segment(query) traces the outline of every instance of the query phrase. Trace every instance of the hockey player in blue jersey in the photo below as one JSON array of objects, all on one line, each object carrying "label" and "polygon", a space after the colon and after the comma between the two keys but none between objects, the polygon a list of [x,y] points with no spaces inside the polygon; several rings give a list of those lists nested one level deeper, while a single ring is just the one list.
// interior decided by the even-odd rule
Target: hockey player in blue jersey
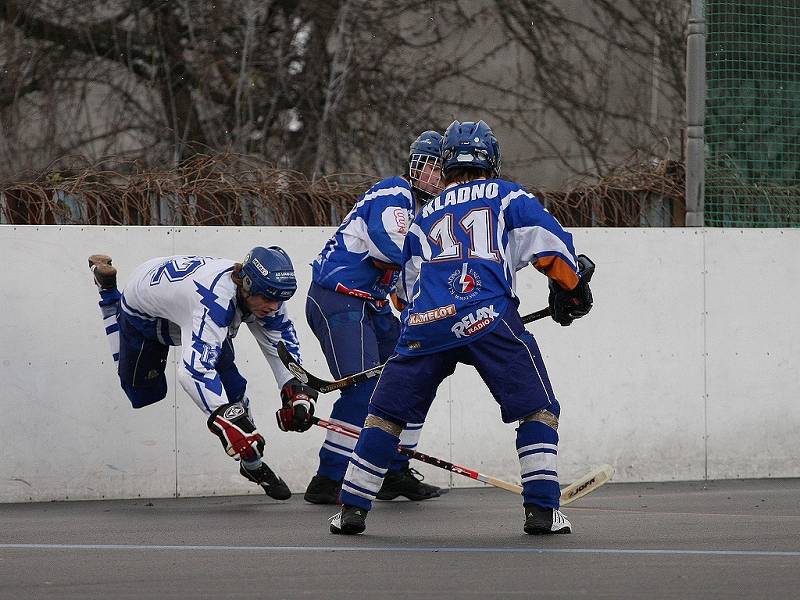
[{"label": "hockey player in blue jersey", "polygon": [[370,401],[367,416],[344,479],[341,494],[342,510],[329,520],[331,533],[357,534],[365,531],[367,514],[381,486],[406,422],[423,422],[440,382],[453,373],[457,363],[473,364],[500,407],[503,422],[518,422],[516,445],[521,468],[525,514],[524,531],[529,534],[570,533],[572,525],[559,509],[559,483],[556,465],[559,407],[534,337],[524,328],[517,310],[519,302],[514,289],[515,272],[531,263],[550,279],[550,306],[554,320],[565,326],[588,312],[593,304],[587,281],[583,280],[571,237],[532,195],[517,184],[500,179],[500,150],[494,134],[484,122],[453,122],[444,135],[442,154],[445,189],[418,213],[405,240],[400,290],[409,302],[403,314],[403,328],[395,353],[389,358]]},{"label": "hockey player in blue jersey", "polygon": [[141,408],[161,400],[168,394],[165,370],[169,346],[178,344],[182,347],[177,377],[183,388],[206,415],[209,430],[219,438],[228,454],[240,461],[240,475],[262,487],[269,497],[284,500],[292,495],[285,482],[271,470],[263,460],[265,441],[253,422],[246,393],[246,381],[234,363],[233,339],[242,323],[246,323],[256,339],[276,378],[283,406],[276,412],[281,429],[302,431],[310,428],[317,393],[294,378],[277,357],[276,345],[280,340],[299,359],[299,347],[294,327],[283,304],[297,291],[293,266],[287,254],[278,247],[255,247],[240,264],[232,260],[199,256],[175,256],[156,258],[142,264],[133,273],[121,294],[116,285],[116,269],[107,255],[91,255],[89,265],[101,295],[100,307],[121,385],[134,408]]},{"label": "hockey player in blue jersey", "polygon": [[[400,331],[399,321],[392,313],[388,297],[395,286],[400,268],[403,242],[414,213],[415,202],[424,203],[440,191],[440,157],[441,135],[434,131],[425,131],[411,145],[407,173],[403,176],[390,177],[375,184],[363,194],[312,264],[313,274],[306,305],[306,317],[321,346],[332,374],[339,378],[383,363],[394,350]],[[304,497],[310,503],[335,504],[355,440],[329,430],[319,453],[319,469],[309,484]],[[378,499],[387,500],[402,496],[415,501],[438,497],[440,490],[421,481],[409,466],[407,457],[396,452],[387,466],[388,473]],[[355,428],[363,426],[375,381],[371,379],[343,390],[333,406],[330,421]],[[413,449],[419,440],[422,424],[421,420],[407,422],[400,438],[403,446]]]}]

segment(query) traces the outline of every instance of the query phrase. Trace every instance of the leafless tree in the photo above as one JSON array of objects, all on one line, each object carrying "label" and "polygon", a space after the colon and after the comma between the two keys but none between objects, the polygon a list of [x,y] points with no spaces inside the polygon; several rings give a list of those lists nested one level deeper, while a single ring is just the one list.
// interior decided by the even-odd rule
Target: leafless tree
[{"label": "leafless tree", "polygon": [[7,175],[32,167],[41,168],[64,154],[77,153],[95,157],[122,152],[147,164],[175,164],[198,150],[255,155],[312,177],[340,172],[385,172],[400,167],[406,145],[423,129],[445,127],[451,117],[486,118],[496,129],[516,132],[527,141],[526,151],[506,163],[516,167],[538,159],[557,157],[567,172],[605,172],[616,157],[667,139],[678,149],[683,73],[683,33],[687,0],[600,0],[573,2],[554,0],[438,0],[270,0],[0,0],[2,79],[0,83],[0,173]]}]

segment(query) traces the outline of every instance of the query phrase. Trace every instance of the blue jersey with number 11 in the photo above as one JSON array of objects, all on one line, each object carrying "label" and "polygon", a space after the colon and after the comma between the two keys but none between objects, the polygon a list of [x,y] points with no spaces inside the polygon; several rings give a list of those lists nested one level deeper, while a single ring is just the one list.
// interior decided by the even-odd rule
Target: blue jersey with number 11
[{"label": "blue jersey with number 11", "polygon": [[541,204],[536,197],[515,183],[498,179],[479,179],[457,185],[451,185],[417,214],[404,243],[401,285],[409,304],[403,314],[403,329],[396,351],[407,355],[426,354],[468,343],[495,329],[510,302],[518,303],[515,292],[515,272],[530,263],[568,290],[578,285],[577,262],[571,236]]}]

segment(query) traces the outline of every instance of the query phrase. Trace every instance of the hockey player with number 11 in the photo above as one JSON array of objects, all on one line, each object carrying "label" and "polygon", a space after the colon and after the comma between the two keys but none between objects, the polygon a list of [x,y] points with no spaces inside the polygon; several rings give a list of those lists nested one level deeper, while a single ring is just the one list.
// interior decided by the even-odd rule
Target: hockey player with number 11
[{"label": "hockey player with number 11", "polygon": [[580,265],[593,263],[575,254],[571,235],[543,208],[538,199],[517,184],[499,178],[500,152],[497,140],[485,122],[452,122],[441,144],[445,189],[418,213],[406,236],[402,258],[403,270],[398,291],[404,291],[408,303],[396,351],[388,360],[369,403],[368,414],[343,481],[341,494],[342,510],[330,519],[331,533],[356,534],[365,531],[367,514],[381,486],[405,423],[423,423],[440,382],[453,373],[458,362],[474,366],[499,406],[503,422],[518,422],[516,445],[521,468],[525,514],[524,531],[529,534],[571,533],[571,524],[559,509],[560,490],[556,462],[560,407],[550,383],[537,343],[521,322],[515,290],[515,272],[531,263],[550,279],[550,306],[553,318],[563,326],[588,313],[593,299]]}]

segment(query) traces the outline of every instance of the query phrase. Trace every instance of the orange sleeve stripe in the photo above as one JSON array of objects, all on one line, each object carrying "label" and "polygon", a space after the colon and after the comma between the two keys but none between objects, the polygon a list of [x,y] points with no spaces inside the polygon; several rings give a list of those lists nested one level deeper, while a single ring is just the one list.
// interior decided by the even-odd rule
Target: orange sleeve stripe
[{"label": "orange sleeve stripe", "polygon": [[549,277],[554,280],[565,289],[570,290],[574,289],[580,281],[572,265],[561,258],[557,256],[547,256],[539,259],[534,262],[535,268]]}]

